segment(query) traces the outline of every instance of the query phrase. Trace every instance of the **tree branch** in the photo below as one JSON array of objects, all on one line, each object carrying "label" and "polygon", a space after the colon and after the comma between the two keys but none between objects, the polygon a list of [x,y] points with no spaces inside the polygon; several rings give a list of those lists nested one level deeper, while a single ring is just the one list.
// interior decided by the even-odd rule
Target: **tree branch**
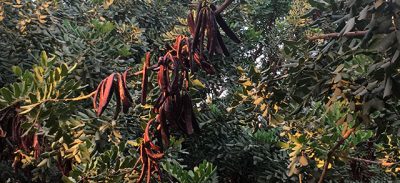
[{"label": "tree branch", "polygon": [[363,162],[371,164],[375,164],[384,166],[389,167],[395,165],[400,164],[400,162],[390,162],[380,161],[376,161],[360,158],[353,157],[347,156],[338,156],[345,159],[347,159],[357,161]]},{"label": "tree branch", "polygon": [[219,5],[215,12],[217,14],[219,14],[230,5],[233,1],[234,0],[225,0],[225,1],[220,7]]},{"label": "tree branch", "polygon": [[324,164],[323,171],[318,182],[319,183],[323,183],[323,181],[326,175],[329,165],[329,164],[332,160],[332,157],[335,151],[344,143],[346,139],[348,139],[350,135],[354,132],[360,123],[356,123],[353,128],[349,129],[343,136],[343,138],[338,141],[333,148],[329,151],[327,155],[327,159]]},{"label": "tree branch", "polygon": [[[320,35],[318,36],[309,37],[306,39],[311,40],[318,40],[323,39],[338,38],[340,37],[340,33],[329,33],[327,34]],[[342,36],[347,37],[357,37],[366,35],[369,32],[367,31],[356,31],[354,32],[348,32],[342,35]]]},{"label": "tree branch", "polygon": [[[317,36],[309,37],[306,39],[311,40],[327,39],[334,38],[338,38],[343,36],[344,37],[359,37],[364,36],[370,31],[368,30],[364,31],[360,31],[348,32],[340,36],[340,33],[332,33],[324,34]],[[395,31],[397,30],[396,27],[391,27],[387,30],[390,32],[391,31]]]}]

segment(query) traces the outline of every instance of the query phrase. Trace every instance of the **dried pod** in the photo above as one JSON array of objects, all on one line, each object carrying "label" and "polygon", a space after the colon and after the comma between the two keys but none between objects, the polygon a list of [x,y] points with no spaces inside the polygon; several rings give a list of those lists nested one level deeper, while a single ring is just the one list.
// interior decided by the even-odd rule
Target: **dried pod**
[{"label": "dried pod", "polygon": [[166,121],[166,115],[164,110],[160,110],[160,112],[157,116],[157,120],[160,125],[160,133],[164,147],[168,147],[169,145],[169,133]]},{"label": "dried pod", "polygon": [[222,52],[223,52],[225,56],[230,56],[230,54],[224,43],[221,35],[219,30],[217,28],[216,33],[216,37],[219,45],[222,50]]},{"label": "dried pod", "polygon": [[172,94],[174,94],[178,92],[179,92],[179,85],[180,75],[179,73],[180,69],[180,65],[179,60],[175,60],[173,63],[173,76],[172,74],[173,78],[171,88],[170,90]]},{"label": "dried pod", "polygon": [[105,79],[103,86],[100,91],[100,98],[99,105],[97,111],[97,115],[100,116],[101,116],[111,99],[113,93],[115,88],[114,81],[114,76],[115,74],[113,73]]},{"label": "dried pod", "polygon": [[200,37],[200,42],[198,43],[200,47],[200,54],[201,56],[204,52],[204,40],[206,32],[207,24],[208,14],[209,12],[207,8],[203,8],[203,12],[204,11],[201,18],[202,18],[201,28],[200,33],[201,34]]},{"label": "dried pod", "polygon": [[147,156],[144,149],[145,148],[144,145],[141,145],[140,148],[140,160],[142,165],[141,170],[141,172],[139,178],[137,179],[137,183],[141,183],[143,180],[145,176],[145,170],[147,169],[148,165],[147,160]]},{"label": "dried pod", "polygon": [[104,80],[102,80],[98,86],[95,92],[93,100],[93,107],[97,112],[98,108],[98,101],[97,99],[100,93],[100,91],[103,87],[104,83]]},{"label": "dried pod", "polygon": [[198,46],[199,40],[201,33],[200,31],[202,26],[203,15],[203,11],[199,11],[198,16],[196,18],[196,27],[195,32],[193,37],[192,50],[192,51],[196,50]]},{"label": "dried pod", "polygon": [[119,101],[120,105],[122,103],[123,108],[123,112],[126,113],[127,113],[130,106],[131,106],[131,102],[128,97],[129,93],[127,93],[127,92],[124,80],[122,75],[121,74],[117,74],[118,90],[116,90],[116,94],[118,94],[120,102]]},{"label": "dried pod", "polygon": [[215,15],[213,11],[209,11],[209,14],[207,28],[208,40],[208,44],[207,48],[209,53],[210,58],[213,55],[216,49],[217,44],[216,33],[216,28]]},{"label": "dried pod", "polygon": [[126,96],[131,103],[133,103],[133,101],[132,97],[131,97],[127,87],[127,79],[128,71],[132,70],[130,68],[128,69],[122,74],[123,84]]},{"label": "dried pod", "polygon": [[115,91],[115,95],[116,107],[113,119],[117,119],[121,110],[121,101],[122,103],[121,95],[124,95],[124,93],[121,93],[120,89],[119,84],[121,81],[121,74],[117,73],[116,76],[117,74],[117,81],[113,81],[115,82],[114,85],[116,86]]},{"label": "dried pod", "polygon": [[148,160],[147,165],[148,163],[147,172],[147,178],[146,182],[149,183],[151,182],[151,170],[152,168],[151,167],[152,163],[150,158],[148,158]]},{"label": "dried pod", "polygon": [[191,134],[195,131],[194,130],[193,123],[196,123],[195,119],[193,122],[194,117],[193,108],[190,96],[187,93],[183,95],[183,106],[184,110],[183,115],[184,123],[185,121],[186,130],[185,132],[190,135]]},{"label": "dried pod", "polygon": [[[234,42],[239,44],[241,42],[240,40],[230,28],[226,22],[225,21],[220,14],[215,14],[215,18],[217,23],[218,23],[221,28],[231,40],[235,41]],[[214,5],[212,3],[210,6],[213,11],[217,10],[216,9]]]},{"label": "dried pod", "polygon": [[192,36],[193,38],[194,36],[194,35],[196,27],[194,20],[192,11],[190,11],[188,15],[187,19],[189,30]]}]

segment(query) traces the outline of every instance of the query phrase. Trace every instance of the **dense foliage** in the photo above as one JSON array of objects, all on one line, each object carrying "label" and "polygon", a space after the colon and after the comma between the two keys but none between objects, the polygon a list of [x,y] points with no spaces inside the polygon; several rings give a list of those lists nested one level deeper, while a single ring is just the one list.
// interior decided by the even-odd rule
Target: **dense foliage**
[{"label": "dense foliage", "polygon": [[399,111],[399,44],[398,37],[400,2],[393,0],[231,0],[221,1],[145,0],[5,0],[0,2],[0,182],[129,182],[146,180],[150,182],[385,182],[396,180],[400,170]]}]

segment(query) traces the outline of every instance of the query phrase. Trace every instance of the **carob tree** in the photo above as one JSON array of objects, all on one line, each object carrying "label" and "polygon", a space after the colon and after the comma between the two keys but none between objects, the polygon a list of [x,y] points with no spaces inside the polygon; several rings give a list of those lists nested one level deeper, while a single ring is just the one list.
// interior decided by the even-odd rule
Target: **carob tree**
[{"label": "carob tree", "polygon": [[[239,39],[229,27],[220,14],[233,0],[227,0],[222,5],[217,7],[211,3],[200,1],[198,4],[195,18],[190,11],[187,19],[191,37],[182,35],[176,36],[175,43],[171,46],[167,46],[167,50],[163,56],[159,57],[157,62],[151,66],[151,56],[149,52],[146,55],[142,70],[132,75],[142,75],[142,92],[141,101],[142,105],[146,104],[148,76],[150,71],[157,72],[157,82],[161,92],[158,98],[154,103],[153,112],[157,113],[156,117],[148,121],[143,136],[143,140],[139,146],[140,156],[135,165],[134,170],[141,163],[141,172],[137,182],[142,182],[145,177],[149,183],[153,174],[157,174],[159,180],[161,180],[161,173],[158,161],[164,157],[164,150],[169,146],[170,134],[170,129],[174,129],[189,135],[199,131],[200,129],[195,117],[192,100],[189,94],[189,76],[198,67],[210,74],[214,74],[215,70],[209,60],[215,53],[229,56],[229,52],[223,41],[219,28],[221,28],[230,39],[237,43],[241,43]],[[113,94],[116,93],[117,108],[114,117],[117,117],[121,109],[121,103],[125,113],[132,104],[132,100],[127,89],[126,81],[129,69],[122,74],[116,73],[111,74],[100,83],[95,93],[93,103],[98,116],[101,116],[111,99]]]}]

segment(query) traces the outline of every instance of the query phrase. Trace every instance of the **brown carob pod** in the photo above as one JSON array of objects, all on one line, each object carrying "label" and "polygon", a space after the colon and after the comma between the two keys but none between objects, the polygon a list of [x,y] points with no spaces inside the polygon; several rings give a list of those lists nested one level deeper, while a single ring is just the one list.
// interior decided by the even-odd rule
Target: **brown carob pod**
[{"label": "brown carob pod", "polygon": [[114,92],[115,92],[116,110],[114,114],[114,119],[117,118],[121,110],[121,104],[122,106],[123,113],[127,113],[129,109],[132,105],[133,101],[131,97],[127,88],[126,77],[127,79],[127,72],[131,69],[127,69],[123,74],[117,73],[113,73],[100,82],[94,94],[93,102],[93,106],[98,116],[101,116],[104,111],[109,103],[111,99]]},{"label": "brown carob pod", "polygon": [[148,167],[147,158],[147,156],[144,149],[145,148],[143,144],[143,142],[140,147],[140,161],[142,165],[141,170],[140,176],[139,177],[137,181],[137,183],[141,183],[143,180],[145,176],[145,172]]},{"label": "brown carob pod", "polygon": [[183,119],[185,123],[186,130],[185,132],[189,135],[193,134],[196,127],[196,131],[197,131],[198,125],[196,121],[193,109],[191,98],[187,93],[185,93],[182,98],[183,102],[183,106],[184,110],[183,115]]},{"label": "brown carob pod", "polygon": [[202,18],[200,34],[200,42],[198,43],[200,47],[200,55],[203,55],[204,51],[204,39],[206,35],[207,19],[208,14],[208,10],[207,8],[203,8],[203,14],[201,18]]},{"label": "brown carob pod", "polygon": [[105,82],[102,88],[102,90],[100,90],[100,96],[99,103],[97,111],[97,116],[101,116],[111,99],[112,93],[113,95],[115,85],[114,84],[114,75],[115,75],[114,73],[112,74],[106,78],[104,82]]},{"label": "brown carob pod", "polygon": [[117,75],[118,83],[118,93],[120,97],[119,97],[122,104],[122,108],[124,113],[127,113],[133,102],[131,97],[127,88],[126,81],[126,70],[123,75],[119,74]]},{"label": "brown carob pod", "polygon": [[132,70],[130,68],[126,70],[125,70],[123,74],[122,73],[122,77],[123,83],[122,81],[124,92],[125,92],[125,96],[128,100],[130,104],[130,108],[133,102],[133,100],[129,92],[127,85],[127,79],[128,71]]},{"label": "brown carob pod", "polygon": [[174,46],[176,50],[176,55],[177,59],[180,59],[181,57],[182,48],[182,44],[181,44],[183,40],[183,36],[181,35],[179,35],[177,39],[176,44]]},{"label": "brown carob pod", "polygon": [[146,127],[144,135],[144,143],[145,147],[144,148],[146,152],[146,155],[151,158],[155,160],[157,160],[161,159],[164,155],[165,154],[161,152],[161,148],[154,144],[151,139],[149,129],[150,131],[150,126],[156,121],[152,120],[150,121],[149,121]]},{"label": "brown carob pod", "polygon": [[179,92],[179,85],[180,75],[179,71],[181,70],[179,60],[174,60],[173,63],[173,75],[172,73],[173,78],[171,86],[171,94],[177,94],[175,93]]},{"label": "brown carob pod", "polygon": [[148,163],[147,161],[148,166],[147,171],[147,178],[146,183],[150,183],[151,181],[151,168],[152,170],[151,166],[152,168],[152,163],[150,158],[148,158]]},{"label": "brown carob pod", "polygon": [[121,97],[123,96],[120,96],[125,94],[123,92],[122,94],[119,88],[119,84],[121,80],[121,74],[119,73],[116,74],[117,81],[114,81],[115,90],[115,94],[116,108],[113,119],[117,119],[121,110],[121,103],[122,99]]},{"label": "brown carob pod", "polygon": [[98,101],[97,99],[100,94],[100,89],[103,88],[104,82],[104,80],[102,80],[98,86],[95,92],[93,100],[93,107],[97,112],[98,108]]},{"label": "brown carob pod", "polygon": [[201,9],[199,13],[198,12],[198,17],[196,17],[196,27],[195,32],[193,37],[192,50],[190,51],[194,52],[198,47],[200,37],[201,33],[201,30],[203,18],[204,14],[203,16],[203,12]]},{"label": "brown carob pod", "polygon": [[[216,13],[215,16],[216,21],[221,28],[231,40],[232,40],[236,43],[241,43],[241,41],[240,40],[230,28],[220,14]],[[216,7],[212,4],[210,6],[213,11],[216,11]]]},{"label": "brown carob pod", "polygon": [[194,35],[196,27],[194,20],[192,11],[190,11],[187,18],[188,25],[191,36],[194,37]]},{"label": "brown carob pod", "polygon": [[169,145],[169,134],[167,125],[166,120],[166,116],[165,111],[161,109],[159,114],[157,116],[157,121],[160,125],[160,134],[162,139],[162,143],[164,147],[168,147]]},{"label": "brown carob pod", "polygon": [[153,112],[158,113],[159,113],[159,110],[162,104],[163,104],[167,97],[166,97],[165,93],[161,93],[157,99],[155,103],[153,108]]},{"label": "brown carob pod", "polygon": [[209,46],[207,48],[209,53],[209,57],[213,56],[213,55],[216,50],[217,44],[216,33],[217,25],[216,27],[215,16],[214,11],[210,10],[209,13],[207,29],[208,38]]}]

